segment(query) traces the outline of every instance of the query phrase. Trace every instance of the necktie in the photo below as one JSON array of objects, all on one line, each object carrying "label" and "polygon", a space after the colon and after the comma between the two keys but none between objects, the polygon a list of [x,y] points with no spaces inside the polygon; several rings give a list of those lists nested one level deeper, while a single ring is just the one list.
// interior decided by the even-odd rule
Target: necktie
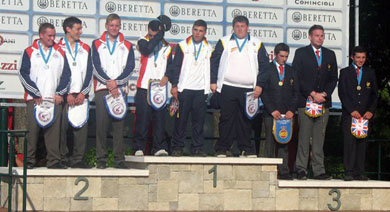
[{"label": "necktie", "polygon": [[357,77],[360,77],[360,68],[358,66],[356,70],[357,74]]},{"label": "necktie", "polygon": [[280,65],[279,67],[280,71],[280,75],[283,76],[283,66]]},{"label": "necktie", "polygon": [[320,52],[317,48],[316,52],[317,58],[320,59]]}]

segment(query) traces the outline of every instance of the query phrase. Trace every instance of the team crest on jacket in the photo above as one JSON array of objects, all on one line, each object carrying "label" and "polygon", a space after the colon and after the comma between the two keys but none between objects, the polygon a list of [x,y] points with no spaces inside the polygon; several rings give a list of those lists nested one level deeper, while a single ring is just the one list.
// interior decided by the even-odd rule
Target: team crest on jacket
[{"label": "team crest on jacket", "polygon": [[117,120],[122,120],[127,114],[127,102],[125,101],[125,97],[122,91],[122,90],[119,89],[120,95],[116,98],[115,98],[110,94],[106,95],[104,98],[106,109],[109,115],[113,118]]},{"label": "team crest on jacket", "polygon": [[160,86],[160,80],[150,80],[149,82],[147,96],[147,100],[149,105],[155,110],[160,110],[164,108],[166,104],[168,95],[168,87],[167,83],[165,86]]},{"label": "team crest on jacket", "polygon": [[40,128],[45,128],[49,127],[54,123],[56,115],[55,110],[56,106],[53,101],[52,99],[44,99],[40,105],[35,105],[34,108],[34,115],[36,122]]},{"label": "team crest on jacket", "polygon": [[306,102],[305,113],[307,115],[310,117],[315,118],[321,116],[322,116],[323,112],[323,104],[316,103],[312,101],[308,98]]},{"label": "team crest on jacket", "polygon": [[369,121],[368,120],[361,117],[362,118],[357,119],[352,117],[351,130],[352,135],[357,138],[359,139],[366,138],[368,135],[368,125]]},{"label": "team crest on jacket", "polygon": [[292,137],[293,125],[292,121],[291,119],[287,119],[283,118],[278,120],[274,119],[273,124],[273,134],[275,139],[278,143],[285,144],[289,143]]},{"label": "team crest on jacket", "polygon": [[259,98],[255,98],[253,97],[254,91],[245,93],[245,113],[248,119],[252,120],[257,114],[258,113],[259,105]]}]

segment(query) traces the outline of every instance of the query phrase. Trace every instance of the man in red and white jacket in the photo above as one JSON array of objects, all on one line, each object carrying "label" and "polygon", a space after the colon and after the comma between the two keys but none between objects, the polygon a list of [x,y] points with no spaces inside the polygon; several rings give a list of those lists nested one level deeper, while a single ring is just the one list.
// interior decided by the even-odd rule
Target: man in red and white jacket
[{"label": "man in red and white jacket", "polygon": [[119,89],[126,90],[131,72],[133,71],[135,64],[134,53],[132,44],[124,39],[124,35],[119,32],[121,25],[121,18],[116,14],[111,14],[107,16],[105,26],[107,31],[102,34],[100,38],[93,41],[92,50],[93,48],[92,56],[94,68],[94,83],[96,110],[96,146],[97,168],[104,169],[106,165],[108,154],[106,146],[108,129],[110,122],[112,123],[113,135],[113,149],[115,162],[114,163],[114,168],[128,168],[124,162],[125,158],[124,140],[123,135],[124,119],[118,120],[111,118],[106,110],[104,102],[104,97],[110,93],[116,98],[121,95]]},{"label": "man in red and white jacket", "polygon": [[56,105],[55,112],[56,115],[53,124],[43,130],[46,149],[47,151],[47,168],[68,168],[61,161],[59,146],[59,141],[61,116],[63,97],[67,92],[71,74],[64,51],[54,42],[56,33],[53,25],[49,23],[42,23],[39,28],[39,35],[40,39],[35,40],[31,46],[25,49],[19,74],[21,82],[25,89],[25,100],[27,104],[27,117],[29,134],[28,135],[27,164],[27,168],[33,168],[36,162],[36,154],[38,138],[40,127],[36,122],[34,116],[34,106],[42,103],[43,99],[53,99]]},{"label": "man in red and white jacket", "polygon": [[165,128],[165,120],[166,110],[155,110],[148,104],[147,99],[148,86],[149,80],[160,80],[160,86],[164,86],[168,81],[168,76],[166,72],[167,65],[171,60],[171,47],[164,39],[164,30],[161,26],[161,22],[157,20],[151,20],[148,25],[148,34],[144,37],[140,38],[138,42],[138,49],[141,54],[141,63],[140,74],[137,83],[137,91],[135,96],[136,114],[136,128],[134,137],[135,143],[135,156],[143,156],[145,149],[148,129],[151,118],[153,122],[153,148],[152,153],[157,156],[167,156],[167,145],[164,138]]},{"label": "man in red and white jacket", "polygon": [[172,136],[172,156],[181,156],[185,145],[185,141],[187,121],[191,111],[192,123],[192,130],[191,153],[195,156],[206,156],[203,150],[204,141],[203,132],[203,128],[206,111],[206,102],[207,96],[210,92],[210,58],[213,50],[205,38],[207,27],[207,23],[203,20],[198,20],[194,22],[192,29],[192,35],[182,41],[177,45],[173,62],[169,69],[170,75],[172,76],[170,80],[172,84],[171,94],[178,99],[180,104],[179,109],[179,116],[175,121],[175,125]]},{"label": "man in red and white jacket", "polygon": [[87,142],[88,122],[80,128],[75,128],[71,126],[74,140],[73,145],[73,153],[70,159],[68,157],[69,150],[67,144],[67,131],[70,125],[68,121],[68,107],[73,106],[80,105],[84,103],[85,98],[88,98],[88,94],[90,91],[93,68],[92,63],[90,47],[79,39],[82,33],[82,21],[75,17],[67,17],[63,23],[63,28],[65,33],[65,37],[60,39],[59,45],[66,54],[67,59],[72,74],[69,91],[64,106],[62,116],[60,149],[62,162],[69,165],[73,168],[92,168],[88,164],[82,161],[84,155]]}]

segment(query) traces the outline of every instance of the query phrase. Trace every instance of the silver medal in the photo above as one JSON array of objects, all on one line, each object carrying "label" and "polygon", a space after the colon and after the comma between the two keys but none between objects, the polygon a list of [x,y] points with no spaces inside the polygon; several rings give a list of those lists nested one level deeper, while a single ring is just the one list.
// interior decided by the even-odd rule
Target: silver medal
[{"label": "silver medal", "polygon": [[76,64],[78,63],[74,61],[72,64],[74,66],[78,65]]},{"label": "silver medal", "polygon": [[44,69],[47,69],[45,70],[49,69],[49,65],[46,64],[44,67]]}]

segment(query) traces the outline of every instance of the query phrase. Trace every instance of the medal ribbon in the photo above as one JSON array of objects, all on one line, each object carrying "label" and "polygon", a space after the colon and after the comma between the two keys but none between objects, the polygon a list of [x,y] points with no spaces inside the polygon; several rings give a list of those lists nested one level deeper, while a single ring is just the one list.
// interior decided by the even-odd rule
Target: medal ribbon
[{"label": "medal ribbon", "polygon": [[116,47],[117,40],[115,37],[114,41],[112,51],[110,50],[109,37],[107,32],[106,35],[106,44],[110,54],[111,56],[114,52]]},{"label": "medal ribbon", "polygon": [[316,52],[316,58],[318,66],[319,67],[321,67],[322,61],[322,51],[316,50],[315,54]]},{"label": "medal ribbon", "polygon": [[77,54],[78,52],[78,48],[79,42],[77,41],[75,41],[76,45],[75,46],[74,56],[73,56],[71,48],[69,43],[66,37],[64,37],[64,40],[68,50],[74,62],[76,61]]},{"label": "medal ribbon", "polygon": [[38,41],[38,44],[40,52],[42,56],[42,60],[43,59],[45,64],[47,64],[51,55],[52,51],[52,47],[49,48],[49,52],[47,58],[46,58],[42,48],[40,44],[40,41]]},{"label": "medal ribbon", "polygon": [[357,67],[353,62],[353,65],[357,74],[357,78],[358,86],[360,86],[363,72],[363,67],[359,67],[361,68]]},{"label": "medal ribbon", "polygon": [[[279,65],[280,71],[281,72],[278,71],[279,80],[283,82],[284,82],[285,72],[284,70],[283,72],[283,68],[285,68],[281,65]],[[274,64],[275,64],[277,68],[278,66],[275,60],[274,59]]]},{"label": "medal ribbon", "polygon": [[248,35],[246,36],[244,41],[243,42],[241,46],[239,44],[237,36],[234,34],[233,35],[233,36],[235,40],[237,46],[239,50],[239,52],[241,52],[248,39]]},{"label": "medal ribbon", "polygon": [[200,45],[198,49],[198,52],[197,52],[194,40],[191,41],[193,41],[194,51],[195,61],[197,61],[200,54],[200,53],[202,46],[203,41],[200,42]]}]

